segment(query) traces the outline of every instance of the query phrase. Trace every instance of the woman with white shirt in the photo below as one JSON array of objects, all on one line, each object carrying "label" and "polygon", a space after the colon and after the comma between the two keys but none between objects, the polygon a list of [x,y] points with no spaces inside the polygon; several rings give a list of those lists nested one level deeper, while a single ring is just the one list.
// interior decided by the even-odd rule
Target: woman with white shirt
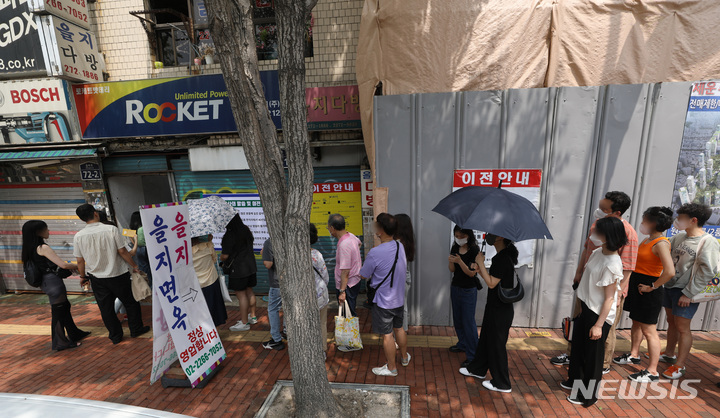
[{"label": "woman with white shirt", "polygon": [[[605,341],[617,314],[617,299],[620,288],[620,282],[623,278],[623,264],[618,252],[627,242],[625,227],[619,218],[607,217],[597,220],[594,234],[590,238],[594,244],[601,247],[595,250],[588,260],[577,290],[577,296],[582,306],[581,313],[574,319],[568,381],[560,383],[562,387],[574,392],[566,398],[571,403],[588,407],[597,402],[597,393],[602,377]],[[584,397],[589,390],[591,397]]]}]

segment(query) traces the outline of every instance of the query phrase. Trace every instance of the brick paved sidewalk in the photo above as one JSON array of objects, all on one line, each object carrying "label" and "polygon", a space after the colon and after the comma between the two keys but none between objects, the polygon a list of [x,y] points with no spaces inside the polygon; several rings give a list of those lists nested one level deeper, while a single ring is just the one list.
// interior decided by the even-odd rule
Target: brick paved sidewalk
[{"label": "brick paved sidewalk", "polygon": [[[0,392],[30,393],[100,400],[165,410],[195,416],[254,416],[278,379],[291,379],[287,351],[265,351],[258,342],[268,338],[269,328],[263,307],[257,311],[260,321],[249,333],[230,333],[225,329],[239,318],[237,308],[229,307],[230,320],[221,333],[228,356],[217,376],[202,390],[164,388],[158,383],[149,385],[150,357],[152,342],[150,338],[127,339],[116,347],[111,344],[102,325],[97,307],[89,298],[74,297],[73,313],[80,327],[92,330],[94,334],[78,348],[57,353],[51,351],[49,334],[50,312],[42,297],[7,295],[0,297]],[[556,330],[511,329],[509,360],[513,390],[511,394],[492,393],[484,389],[479,381],[459,375],[458,370],[464,354],[451,354],[446,348],[453,343],[454,330],[449,327],[411,327],[409,349],[413,357],[409,367],[401,369],[397,378],[377,377],[370,369],[385,362],[377,337],[371,335],[367,309],[359,309],[366,348],[357,352],[343,354],[330,345],[327,364],[328,376],[331,382],[394,384],[410,386],[412,417],[459,416],[634,416],[720,416],[720,390],[714,384],[720,380],[720,333],[697,333],[695,349],[689,361],[687,379],[701,379],[692,385],[699,393],[695,399],[629,400],[599,401],[597,406],[586,409],[569,404],[564,398],[568,395],[557,384],[566,377],[566,368],[553,366],[547,361],[565,346]],[[623,381],[640,366],[613,366],[613,370],[605,379]],[[622,331],[618,343],[618,352],[629,348],[628,331]],[[150,306],[143,306],[145,322],[150,323]],[[529,337],[530,332],[549,332],[550,336]],[[677,389],[677,397],[687,394],[681,389]],[[619,389],[620,382],[610,386]]]}]

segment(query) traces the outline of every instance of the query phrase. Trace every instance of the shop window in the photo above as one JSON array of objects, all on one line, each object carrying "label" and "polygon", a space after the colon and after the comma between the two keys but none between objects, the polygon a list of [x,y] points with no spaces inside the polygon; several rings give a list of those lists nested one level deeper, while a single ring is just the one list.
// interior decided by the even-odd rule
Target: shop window
[{"label": "shop window", "polygon": [[[258,60],[273,60],[278,58],[278,51],[277,24],[276,20],[273,0],[254,0],[253,18],[255,29],[256,44]],[[312,33],[314,20],[311,14],[306,25],[305,57],[313,57],[313,48]]]}]

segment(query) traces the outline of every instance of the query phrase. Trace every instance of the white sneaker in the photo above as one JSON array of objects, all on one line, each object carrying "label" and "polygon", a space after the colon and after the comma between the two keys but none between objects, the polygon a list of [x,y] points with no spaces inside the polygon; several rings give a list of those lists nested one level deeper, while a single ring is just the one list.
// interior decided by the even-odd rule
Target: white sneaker
[{"label": "white sneaker", "polygon": [[389,376],[393,377],[398,375],[398,374],[397,370],[389,370],[387,366],[387,364],[383,365],[385,366],[373,368],[372,371],[375,374],[379,376]]},{"label": "white sneaker", "polygon": [[337,346],[337,350],[343,352],[348,352],[361,350],[363,348],[358,347],[342,346]]},{"label": "white sneaker", "polygon": [[244,324],[243,321],[237,321],[237,323],[229,328],[231,332],[232,331],[238,332],[243,331],[249,331],[251,328],[249,324]]},{"label": "white sneaker", "polygon": [[257,324],[257,317],[254,317],[249,314],[248,315],[248,319],[247,323],[252,325]]},{"label": "white sneaker", "polygon": [[483,386],[487,389],[493,391],[504,393],[511,393],[513,389],[501,389],[494,386],[491,382],[491,381],[487,380],[483,381]]},{"label": "white sneaker", "polygon": [[482,376],[476,375],[470,372],[466,368],[462,367],[464,368],[460,368],[459,371],[462,375],[470,377],[472,377],[483,380],[484,378],[485,380],[486,376]]},{"label": "white sneaker", "polygon": [[407,367],[409,364],[412,358],[410,353],[408,351],[407,355],[407,359],[402,359],[401,364],[403,367]]}]

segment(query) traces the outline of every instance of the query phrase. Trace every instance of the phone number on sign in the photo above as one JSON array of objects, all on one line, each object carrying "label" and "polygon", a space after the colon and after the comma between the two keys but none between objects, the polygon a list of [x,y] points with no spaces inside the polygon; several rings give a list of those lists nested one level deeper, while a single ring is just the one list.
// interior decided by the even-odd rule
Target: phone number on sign
[{"label": "phone number on sign", "polygon": [[99,76],[96,74],[92,72],[84,70],[80,70],[76,67],[71,66],[67,65],[64,65],[64,71],[66,74],[77,75],[81,75],[86,78],[94,80],[99,80]]},{"label": "phone number on sign", "polygon": [[219,342],[210,348],[208,354],[207,352],[201,356],[198,357],[193,364],[188,365],[185,369],[186,374],[189,375],[202,368],[204,364],[208,362],[210,358],[210,355],[213,355],[219,352],[222,348],[222,344],[223,343]]},{"label": "phone number on sign", "polygon": [[[63,11],[69,15],[74,17],[86,23],[88,19],[88,15],[70,6],[66,6],[64,7],[62,1],[52,0],[46,0],[46,5],[57,9]],[[67,0],[71,3],[75,3],[81,6],[81,7],[85,7],[85,0]]]}]

